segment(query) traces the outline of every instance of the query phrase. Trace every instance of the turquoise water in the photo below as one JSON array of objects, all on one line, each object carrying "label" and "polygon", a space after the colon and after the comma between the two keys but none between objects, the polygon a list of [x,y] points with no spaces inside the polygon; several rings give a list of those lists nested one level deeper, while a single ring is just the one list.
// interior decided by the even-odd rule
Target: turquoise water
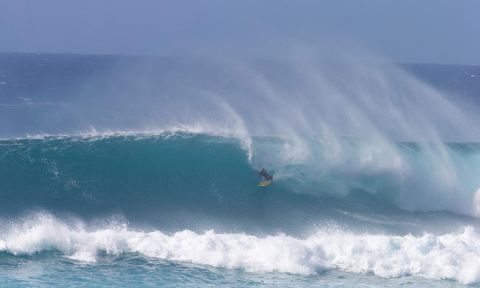
[{"label": "turquoise water", "polygon": [[137,255],[126,255],[115,257],[101,256],[97,263],[93,264],[77,262],[51,255],[39,255],[32,257],[10,257],[2,261],[2,274],[0,278],[3,287],[20,287],[24,286],[49,287],[63,287],[67,285],[79,287],[106,286],[165,287],[216,287],[220,286],[249,287],[312,287],[408,287],[428,286],[443,287],[464,287],[450,281],[439,282],[412,277],[389,279],[377,277],[343,273],[336,271],[329,271],[321,274],[306,277],[302,276],[278,273],[249,273],[237,270],[223,269],[185,263],[171,262],[148,258]]},{"label": "turquoise water", "polygon": [[[156,59],[109,56],[40,55],[4,55],[0,55],[0,282],[7,287],[121,286],[150,287],[216,286],[307,287],[451,287],[480,284],[480,191],[480,146],[474,118],[467,117],[476,107],[476,67],[421,65],[366,65],[333,63],[317,66],[261,61],[240,66],[187,59]],[[261,167],[274,171],[274,183],[268,188],[257,187]],[[450,79],[467,90],[455,91],[445,80]],[[268,113],[257,107],[270,107]]]},{"label": "turquoise water", "polygon": [[[0,246],[4,283],[36,285],[119,285],[123,283],[148,286],[209,285],[309,286],[314,284],[329,287],[349,286],[360,283],[366,287],[390,285],[452,285],[428,281],[445,279],[468,283],[476,282],[475,258],[480,252],[477,218],[446,212],[410,212],[397,206],[411,204],[405,201],[403,189],[411,189],[418,185],[419,175],[427,192],[438,187],[434,179],[429,179],[418,158],[431,156],[432,144],[424,146],[410,143],[397,143],[396,150],[414,172],[406,178],[401,169],[386,172],[371,165],[367,178],[364,174],[356,175],[357,167],[350,165],[328,171],[322,164],[325,159],[315,159],[315,166],[309,164],[280,166],[281,162],[272,163],[277,180],[267,189],[257,187],[258,171],[255,167],[256,158],[248,159],[248,153],[237,140],[223,137],[183,133],[164,133],[157,135],[126,135],[70,137],[53,137],[0,141],[1,179],[2,186]],[[476,169],[480,152],[475,144],[448,144],[444,147],[458,162],[450,163],[455,171]],[[274,151],[284,146],[280,139],[256,137],[252,147]],[[438,197],[435,201],[453,210],[470,203],[466,195],[465,202],[454,202]],[[369,143],[345,140],[344,150],[360,149]],[[478,185],[476,178],[467,178],[458,183]],[[310,142],[311,148],[322,150],[322,143]],[[472,187],[455,186],[455,191],[468,190]],[[351,151],[345,154],[358,155]]]}]

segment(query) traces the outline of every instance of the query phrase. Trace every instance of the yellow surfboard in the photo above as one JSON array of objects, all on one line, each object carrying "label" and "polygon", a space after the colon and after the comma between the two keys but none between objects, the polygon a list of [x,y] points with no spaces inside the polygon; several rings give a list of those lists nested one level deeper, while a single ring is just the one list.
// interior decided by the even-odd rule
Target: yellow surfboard
[{"label": "yellow surfboard", "polygon": [[260,182],[259,181],[258,186],[262,187],[266,187],[270,185],[271,185],[272,181],[270,180],[265,180]]}]

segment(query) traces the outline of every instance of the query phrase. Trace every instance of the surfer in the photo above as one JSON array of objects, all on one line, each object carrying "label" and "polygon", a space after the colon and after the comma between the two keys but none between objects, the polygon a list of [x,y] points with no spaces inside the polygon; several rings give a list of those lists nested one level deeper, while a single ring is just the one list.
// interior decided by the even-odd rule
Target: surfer
[{"label": "surfer", "polygon": [[269,174],[265,168],[261,168],[263,169],[259,172],[259,176],[264,178],[266,182],[267,181],[272,181],[273,179],[273,175]]}]

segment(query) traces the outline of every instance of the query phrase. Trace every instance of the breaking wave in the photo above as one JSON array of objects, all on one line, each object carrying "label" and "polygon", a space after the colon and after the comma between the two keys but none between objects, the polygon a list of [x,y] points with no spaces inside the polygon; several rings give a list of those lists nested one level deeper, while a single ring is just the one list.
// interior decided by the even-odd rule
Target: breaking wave
[{"label": "breaking wave", "polygon": [[252,272],[281,272],[305,275],[315,274],[330,269],[337,269],[348,272],[372,274],[382,277],[416,276],[431,279],[453,279],[465,284],[480,282],[480,266],[477,261],[480,256],[480,236],[473,227],[465,227],[460,232],[440,235],[426,234],[418,236],[408,235],[398,236],[382,234],[356,234],[336,229],[316,231],[304,239],[280,234],[261,237],[240,233],[218,233],[212,230],[201,233],[185,230],[172,233],[164,233],[160,231],[144,231],[132,229],[125,224],[118,224],[96,229],[87,228],[80,222],[68,224],[48,214],[38,214],[26,219],[2,226],[0,237],[0,252],[18,255],[28,255],[50,251],[56,251],[73,260],[93,262],[104,253],[108,255],[118,255],[126,253],[138,253],[148,257],[233,269],[240,269]]}]

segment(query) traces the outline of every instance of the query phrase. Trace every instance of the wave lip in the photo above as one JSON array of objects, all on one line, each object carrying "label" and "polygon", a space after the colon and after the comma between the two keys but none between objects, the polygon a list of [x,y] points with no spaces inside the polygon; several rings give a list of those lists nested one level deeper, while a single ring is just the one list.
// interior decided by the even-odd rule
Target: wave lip
[{"label": "wave lip", "polygon": [[439,235],[427,234],[420,236],[407,235],[401,236],[374,234],[355,234],[341,230],[331,231],[319,231],[305,238],[297,238],[281,234],[264,237],[258,237],[253,235],[216,233],[212,230],[200,234],[186,229],[169,235],[157,230],[149,232],[132,230],[126,224],[114,225],[94,230],[89,229],[81,223],[68,224],[48,214],[41,214],[19,223],[12,223],[4,227],[0,232],[0,251],[18,255],[29,255],[46,251],[59,251],[66,257],[80,261],[96,262],[99,251],[115,256],[124,253],[137,253],[154,258],[256,272],[280,272],[304,275],[312,275],[328,269],[338,269],[346,272],[370,274],[388,278],[393,277],[413,276],[431,279],[450,279],[469,284],[480,282],[480,235],[471,227],[465,227],[462,232]]}]

